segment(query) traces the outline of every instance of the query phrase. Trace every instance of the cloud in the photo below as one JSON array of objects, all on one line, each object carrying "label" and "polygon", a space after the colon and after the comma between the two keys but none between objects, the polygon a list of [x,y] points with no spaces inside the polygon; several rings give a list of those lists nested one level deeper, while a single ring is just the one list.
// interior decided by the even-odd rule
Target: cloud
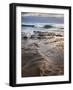
[{"label": "cloud", "polygon": [[20,14],[24,17],[25,16],[37,16],[42,17],[40,16],[45,17],[52,17],[61,18],[62,17],[63,19],[64,15],[65,14],[59,14],[47,13],[28,13],[22,12],[22,14]]}]

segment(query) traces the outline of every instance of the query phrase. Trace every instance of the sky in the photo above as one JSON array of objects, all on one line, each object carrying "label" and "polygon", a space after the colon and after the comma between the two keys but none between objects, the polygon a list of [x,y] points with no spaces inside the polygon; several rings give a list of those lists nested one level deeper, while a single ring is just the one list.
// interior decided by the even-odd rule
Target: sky
[{"label": "sky", "polygon": [[64,24],[64,15],[62,14],[48,14],[34,13],[22,13],[21,18],[21,23],[25,23],[26,24],[31,23],[29,24],[33,23],[31,24],[40,23],[51,23],[60,24]]}]

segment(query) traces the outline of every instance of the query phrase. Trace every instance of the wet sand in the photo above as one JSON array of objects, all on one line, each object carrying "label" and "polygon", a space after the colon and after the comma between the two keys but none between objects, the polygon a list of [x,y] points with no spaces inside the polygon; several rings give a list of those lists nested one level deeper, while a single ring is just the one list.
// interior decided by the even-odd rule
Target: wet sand
[{"label": "wet sand", "polygon": [[48,39],[29,39],[31,38],[26,39],[22,39],[21,46],[22,44],[22,56],[21,54],[22,58],[22,66],[21,64],[22,68],[22,74],[21,72],[22,77],[26,77],[41,76],[53,76],[60,75],[64,75],[64,37],[62,36],[54,36]]}]

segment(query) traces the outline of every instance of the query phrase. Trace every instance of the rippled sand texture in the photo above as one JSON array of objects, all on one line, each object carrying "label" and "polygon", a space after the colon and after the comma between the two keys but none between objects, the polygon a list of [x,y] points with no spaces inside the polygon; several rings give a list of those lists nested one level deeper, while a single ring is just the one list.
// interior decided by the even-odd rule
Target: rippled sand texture
[{"label": "rippled sand texture", "polygon": [[64,37],[59,35],[55,36],[53,36],[47,39],[25,39],[23,38],[21,43],[22,45],[22,56],[21,54],[22,58],[22,66],[21,64],[22,68],[21,67],[22,74],[21,72],[22,77],[26,77],[39,76],[51,76],[60,75],[64,75]]}]

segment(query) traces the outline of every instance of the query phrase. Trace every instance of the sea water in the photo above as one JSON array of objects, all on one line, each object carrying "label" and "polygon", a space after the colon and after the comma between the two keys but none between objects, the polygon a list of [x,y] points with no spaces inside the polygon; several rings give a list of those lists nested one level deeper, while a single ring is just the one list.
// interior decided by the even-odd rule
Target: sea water
[{"label": "sea water", "polygon": [[64,30],[62,25],[62,29],[61,26],[56,27],[48,28],[47,29],[42,27],[28,27],[22,26],[21,28],[21,32],[30,33],[32,34],[30,35],[34,34],[34,31],[47,32],[63,32]]}]

